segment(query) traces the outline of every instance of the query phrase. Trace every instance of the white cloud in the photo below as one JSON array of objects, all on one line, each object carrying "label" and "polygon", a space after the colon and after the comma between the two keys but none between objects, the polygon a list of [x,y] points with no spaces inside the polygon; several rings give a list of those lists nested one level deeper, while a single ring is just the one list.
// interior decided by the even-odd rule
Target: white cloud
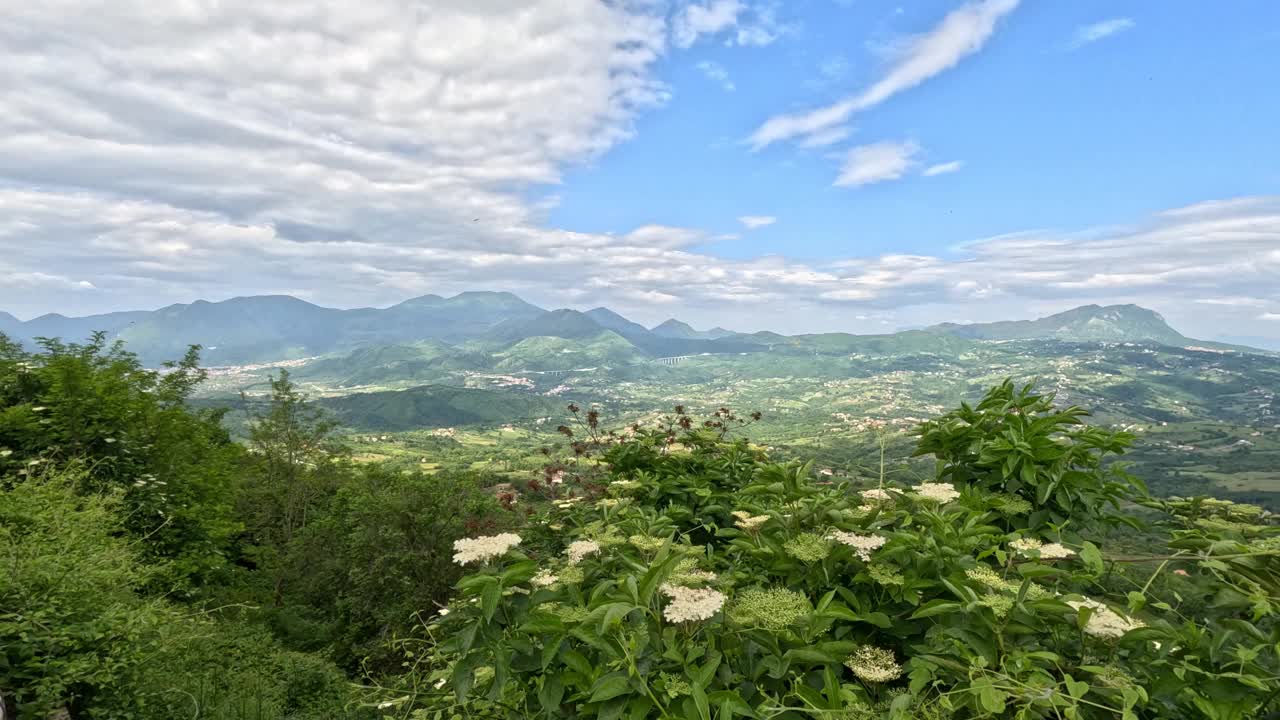
[{"label": "white cloud", "polygon": [[929,177],[956,172],[961,169],[963,165],[963,161],[952,161],[944,163],[935,164],[928,167],[922,171],[922,175]]},{"label": "white cloud", "polygon": [[701,61],[696,64],[697,69],[703,73],[707,78],[720,85],[724,90],[732,92],[737,89],[726,68],[718,63],[711,61]]},{"label": "white cloud", "polygon": [[672,42],[679,48],[691,48],[702,36],[715,36],[728,31],[732,31],[726,44],[745,46],[765,46],[774,42],[791,28],[777,21],[775,4],[764,2],[749,5],[739,0],[702,0],[688,3],[674,13],[671,26]]},{"label": "white cloud", "polygon": [[85,280],[77,280],[61,275],[50,274],[36,271],[22,272],[6,272],[0,269],[0,288],[13,289],[27,291],[33,290],[80,291],[96,289],[92,282]]},{"label": "white cloud", "polygon": [[793,29],[779,22],[776,16],[776,5],[769,3],[760,3],[752,8],[752,17],[739,25],[736,35],[737,44],[743,46],[766,46],[771,44],[784,34]]},{"label": "white cloud", "polygon": [[749,141],[754,148],[759,149],[776,142],[819,132],[833,126],[843,124],[854,113],[871,107],[902,91],[909,89],[955,66],[963,58],[981,49],[994,32],[998,21],[1017,7],[1019,0],[975,0],[951,12],[933,29],[908,43],[900,58],[881,79],[862,92],[825,107],[802,113],[777,115],[769,119],[750,136]]},{"label": "white cloud", "polygon": [[1070,48],[1075,49],[1127,30],[1133,28],[1136,24],[1133,19],[1125,17],[1110,19],[1079,27],[1068,44]]},{"label": "white cloud", "polygon": [[1273,321],[1280,321],[1280,313],[1267,312],[1258,316],[1260,320]]},{"label": "white cloud", "polygon": [[738,217],[739,222],[748,230],[752,230],[775,224],[778,218],[771,216],[760,216],[748,215]]},{"label": "white cloud", "polygon": [[[631,136],[634,119],[667,97],[652,69],[666,50],[668,26],[641,3],[601,3],[594,0],[434,0],[426,14],[399,0],[374,0],[316,5],[229,0],[195,5],[114,0],[11,3],[0,25],[0,64],[6,76],[0,118],[0,308],[22,314],[96,312],[309,288],[318,302],[343,306],[383,305],[413,294],[504,288],[547,306],[605,304],[640,317],[655,303],[678,298],[680,317],[705,325],[750,323],[786,330],[839,328],[854,313],[893,307],[905,323],[943,314],[974,317],[1106,300],[1139,302],[1206,328],[1264,335],[1263,308],[1196,303],[1220,297],[1272,298],[1280,268],[1280,197],[1235,198],[1165,211],[1132,228],[1022,234],[970,243],[955,253],[853,257],[822,263],[784,257],[724,258],[705,251],[717,235],[653,221],[612,234],[579,232],[546,225],[547,189],[571,165],[590,161]],[[893,174],[889,160],[915,168],[914,144],[887,143],[897,151],[860,156],[850,169],[852,181]],[[805,135],[807,139],[847,126],[837,121]]]},{"label": "white cloud", "polygon": [[838,143],[844,140],[852,133],[852,129],[847,126],[837,126],[807,136],[799,142],[799,147],[807,149],[824,147]]},{"label": "white cloud", "polygon": [[398,236],[350,231],[313,235],[261,221],[233,219],[219,211],[180,208],[161,201],[123,200],[91,192],[0,189],[0,256],[28,263],[5,270],[9,275],[38,272],[95,284],[93,293],[30,290],[0,283],[0,308],[20,313],[101,311],[298,288],[318,289],[315,301],[346,306],[384,304],[426,292],[446,294],[467,289],[506,289],[548,306],[605,304],[645,321],[652,303],[680,301],[680,318],[702,325],[744,325],[788,331],[845,329],[851,303],[861,313],[894,308],[903,323],[921,324],[948,318],[1025,317],[1086,303],[1134,302],[1158,309],[1185,333],[1210,337],[1223,332],[1264,335],[1271,326],[1254,305],[1201,304],[1201,299],[1270,297],[1280,276],[1280,258],[1269,254],[1280,242],[1280,196],[1247,203],[1212,203],[1158,215],[1134,227],[1012,234],[968,243],[955,254],[934,255],[899,253],[814,264],[778,256],[733,260],[690,249],[717,239],[692,229],[651,224],[614,236],[524,226],[490,227],[468,221],[456,227],[457,236],[420,236],[407,243]]},{"label": "white cloud", "polygon": [[1259,298],[1239,297],[1215,297],[1198,299],[1193,302],[1200,304],[1225,306],[1229,307],[1259,307],[1265,305],[1267,302]]},{"label": "white cloud", "polygon": [[672,41],[679,47],[686,48],[691,46],[703,35],[713,35],[737,25],[739,16],[746,8],[740,0],[707,0],[706,3],[690,3],[675,15],[672,25]]},{"label": "white cloud", "polygon": [[837,186],[860,186],[900,178],[916,164],[915,157],[921,148],[913,141],[883,141],[856,147],[848,151],[841,172],[833,184]]}]

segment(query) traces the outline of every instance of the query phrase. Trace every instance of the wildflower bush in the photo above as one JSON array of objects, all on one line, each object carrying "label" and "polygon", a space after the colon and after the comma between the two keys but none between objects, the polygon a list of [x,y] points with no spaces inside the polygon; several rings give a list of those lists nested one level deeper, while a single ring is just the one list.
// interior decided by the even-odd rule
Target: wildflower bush
[{"label": "wildflower bush", "polygon": [[[596,456],[583,473],[558,469],[545,514],[519,532],[459,541],[455,561],[473,571],[458,584],[456,598],[399,647],[407,659],[405,676],[378,689],[378,706],[389,715],[417,718],[912,718],[1251,718],[1264,716],[1280,692],[1279,632],[1275,620],[1280,594],[1280,536],[1271,518],[1256,508],[1209,500],[1154,500],[1107,457],[1124,451],[1130,436],[1083,425],[1084,410],[1054,407],[1050,398],[1005,382],[981,401],[920,426],[919,451],[937,458],[937,475],[926,483],[859,487],[839,478],[818,480],[808,464],[772,462],[764,451],[731,433],[735,418],[726,410],[701,425],[680,412],[658,427],[634,429],[625,440],[598,435],[594,416],[589,440],[574,439],[576,456]],[[1116,555],[1095,541],[1109,522],[1138,526],[1161,551],[1143,555]]]}]

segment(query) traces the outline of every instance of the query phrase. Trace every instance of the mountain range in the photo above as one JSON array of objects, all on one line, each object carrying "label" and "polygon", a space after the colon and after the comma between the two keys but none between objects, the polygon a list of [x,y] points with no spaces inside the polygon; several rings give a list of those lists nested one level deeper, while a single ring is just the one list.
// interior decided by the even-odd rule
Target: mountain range
[{"label": "mountain range", "polygon": [[235,365],[360,352],[386,346],[413,346],[399,352],[421,362],[443,361],[473,352],[505,357],[507,368],[559,357],[556,365],[597,362],[625,363],[660,357],[751,352],[770,349],[823,352],[893,352],[895,348],[937,347],[943,351],[951,337],[971,341],[1046,339],[1077,341],[1126,341],[1253,351],[1246,347],[1191,340],[1170,327],[1159,313],[1134,305],[1084,306],[1035,320],[966,324],[949,323],[889,335],[863,336],[840,333],[788,336],[770,332],[738,333],[721,328],[699,331],[674,317],[649,329],[603,306],[584,312],[568,309],[545,310],[507,292],[464,292],[449,298],[428,294],[385,308],[333,309],[288,296],[258,296],[178,304],[151,311],[128,311],[81,317],[48,314],[24,322],[0,312],[0,332],[27,345],[40,336],[79,342],[97,330],[119,340],[149,365],[180,357],[189,345],[200,344],[206,365]]}]

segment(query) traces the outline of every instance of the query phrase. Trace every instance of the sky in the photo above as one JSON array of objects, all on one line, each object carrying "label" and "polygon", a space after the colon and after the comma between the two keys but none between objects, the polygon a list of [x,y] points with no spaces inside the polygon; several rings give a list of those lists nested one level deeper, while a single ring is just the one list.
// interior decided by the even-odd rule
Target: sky
[{"label": "sky", "polygon": [[1083,304],[1136,303],[1156,310],[1189,336],[1280,339],[1280,94],[1271,90],[1280,61],[1280,4],[1264,0],[1219,3],[807,0],[339,0],[316,2],[237,0],[0,0],[0,308],[25,319],[47,312],[83,314],[257,294],[291,294],[329,307],[382,306],[421,294],[504,289],[545,307],[609,307],[649,325],[674,315],[699,327],[875,333],[936,323],[1032,318]]}]

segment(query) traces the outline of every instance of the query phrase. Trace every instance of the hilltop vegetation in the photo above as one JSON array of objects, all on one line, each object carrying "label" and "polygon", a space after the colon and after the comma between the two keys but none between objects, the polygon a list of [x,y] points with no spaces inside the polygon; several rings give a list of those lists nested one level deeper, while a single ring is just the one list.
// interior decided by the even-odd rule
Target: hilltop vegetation
[{"label": "hilltop vegetation", "polygon": [[[716,409],[704,421],[679,408],[615,434],[605,430],[599,412],[568,404],[570,419],[522,478],[442,467],[428,473],[397,461],[359,461],[333,421],[345,412],[417,419],[442,407],[487,419],[513,410],[491,391],[433,387],[309,402],[284,373],[270,379],[267,397],[246,399],[243,442],[231,441],[218,410],[202,409],[189,398],[205,377],[193,351],[162,373],[144,369],[134,356],[100,336],[85,345],[48,342],[34,353],[0,342],[1,541],[8,566],[0,578],[0,693],[20,718],[66,709],[74,717],[168,718],[675,717],[806,717],[1247,718],[1268,710],[1277,673],[1277,526],[1261,509],[1218,501],[1158,501],[1146,496],[1139,481],[1105,460],[1134,441],[1129,433],[1081,425],[1084,413],[1004,382],[983,400],[919,425],[917,452],[937,459],[927,475],[903,483],[888,456],[880,473],[838,474],[804,462],[780,462],[736,433],[766,431],[768,418]],[[423,459],[442,461],[463,436],[437,436]],[[381,407],[393,398],[411,403],[409,411]]]},{"label": "hilltop vegetation", "polygon": [[[519,534],[486,535],[457,542],[454,561],[477,569],[459,583],[459,597],[402,645],[412,656],[409,674],[385,683],[379,697],[401,718],[476,714],[497,717],[636,718],[829,717],[852,718],[1247,718],[1264,714],[1275,696],[1279,535],[1257,509],[1225,503],[1149,502],[1137,481],[1101,461],[1106,454],[1122,452],[1132,436],[1082,426],[1079,408],[1056,409],[1046,399],[1005,383],[974,407],[966,406],[922,426],[918,451],[938,458],[936,476],[913,487],[882,481],[867,488],[815,480],[810,463],[773,463],[759,447],[729,436],[741,421],[724,409],[700,427],[682,413],[624,440],[601,434],[589,415],[574,441],[575,453],[600,453],[601,464],[573,464],[561,484],[547,486],[548,511]],[[1109,526],[1141,526],[1139,555],[1101,540]],[[1152,510],[1142,521],[1120,504],[1136,500]]]}]

